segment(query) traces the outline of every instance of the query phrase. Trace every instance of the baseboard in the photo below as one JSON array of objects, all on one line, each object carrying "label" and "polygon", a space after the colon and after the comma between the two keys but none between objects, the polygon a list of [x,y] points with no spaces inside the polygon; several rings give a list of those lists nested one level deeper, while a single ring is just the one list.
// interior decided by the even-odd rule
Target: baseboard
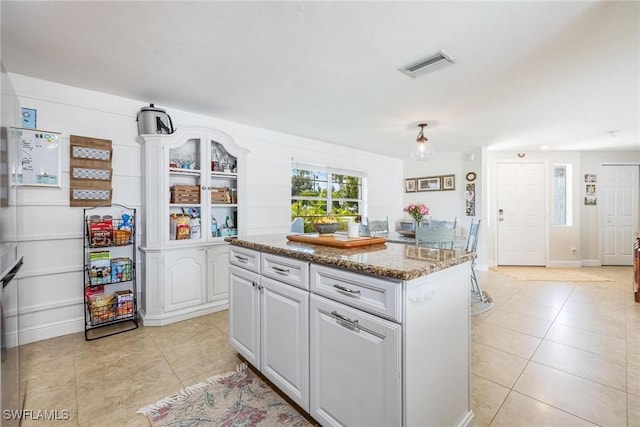
[{"label": "baseboard", "polygon": [[476,264],[474,268],[475,268],[476,271],[488,271],[489,269],[489,265],[487,264]]},{"label": "baseboard", "polygon": [[547,265],[547,267],[552,268],[579,268],[583,265],[581,261],[549,261]]},{"label": "baseboard", "polygon": [[584,267],[601,267],[602,265],[600,260],[598,259],[587,259],[581,261],[581,265]]},{"label": "baseboard", "polygon": [[66,321],[55,322],[44,325],[21,329],[19,332],[19,343],[22,345],[30,343],[60,336],[84,331],[84,318],[79,318]]},{"label": "baseboard", "polygon": [[474,425],[474,421],[475,415],[473,411],[469,410],[465,415],[458,425],[458,427],[470,427]]},{"label": "baseboard", "polygon": [[149,316],[142,312],[141,313],[142,322],[145,327],[154,327],[167,325],[181,321],[224,310],[228,308],[228,298],[223,301],[219,301],[215,303],[211,303],[204,306],[200,306],[196,309],[191,308],[168,313],[158,316]]}]

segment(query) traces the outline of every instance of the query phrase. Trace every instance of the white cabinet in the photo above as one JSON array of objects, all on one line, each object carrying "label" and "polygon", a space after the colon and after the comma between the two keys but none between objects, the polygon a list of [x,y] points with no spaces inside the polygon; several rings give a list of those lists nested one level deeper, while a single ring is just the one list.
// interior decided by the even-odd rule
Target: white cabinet
[{"label": "white cabinet", "polygon": [[469,262],[406,281],[387,279],[303,261],[290,257],[251,250],[232,244],[229,255],[231,283],[230,342],[236,350],[323,426],[468,426],[473,424],[470,396],[470,337]]},{"label": "white cabinet", "polygon": [[401,327],[397,324],[313,294],[310,305],[310,415],[323,425],[402,426],[401,351]]},{"label": "white cabinet", "polygon": [[206,302],[220,302],[227,305],[229,295],[229,266],[228,262],[229,252],[229,245],[215,245],[206,249],[207,269],[206,298]]},{"label": "white cabinet", "polygon": [[169,251],[163,254],[163,275],[165,282],[163,300],[163,312],[169,312],[195,306],[202,304],[204,295],[206,275],[205,253],[203,249],[197,250],[187,250]]},{"label": "white cabinet", "polygon": [[250,363],[259,369],[260,365],[260,294],[258,288],[261,276],[257,273],[230,265],[230,299],[229,322],[229,334],[230,344]]},{"label": "white cabinet", "polygon": [[309,410],[309,292],[291,286],[263,276],[261,280],[261,355],[260,369],[263,374],[305,411]]},{"label": "white cabinet", "polygon": [[[185,127],[169,135],[141,135],[138,140],[142,147],[142,160],[144,219],[145,228],[140,249],[142,253],[142,297],[140,310],[146,326],[158,326],[224,309],[228,304],[228,276],[225,237],[243,233],[246,228],[246,151],[236,145],[231,137],[214,129],[195,127]],[[216,228],[211,227],[215,217]]]},{"label": "white cabinet", "polygon": [[[230,267],[230,285],[229,335],[231,345],[250,363],[259,370],[282,391],[304,410],[309,411],[309,292],[286,283],[257,273],[255,267],[260,265],[261,254],[259,252],[233,247],[229,257]],[[289,259],[282,265],[269,256],[269,269],[288,269],[295,271],[308,271],[308,263]]]}]

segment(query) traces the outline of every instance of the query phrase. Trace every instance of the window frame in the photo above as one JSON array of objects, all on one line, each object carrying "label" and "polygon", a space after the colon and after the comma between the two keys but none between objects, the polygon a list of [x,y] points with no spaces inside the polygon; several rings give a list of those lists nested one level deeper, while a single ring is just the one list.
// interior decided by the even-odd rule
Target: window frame
[{"label": "window frame", "polygon": [[[312,225],[314,219],[323,217],[329,214],[333,214],[337,221],[341,223],[340,230],[346,229],[346,222],[353,220],[359,220],[362,216],[366,216],[366,173],[359,171],[342,169],[310,164],[292,163],[290,171],[290,183],[291,187],[290,194],[290,215],[291,221],[298,217],[303,218],[305,232],[314,232]],[[294,196],[293,193],[295,171],[302,170],[315,174],[314,181],[325,183],[326,189],[326,196]],[[342,198],[334,196],[334,185],[345,185],[345,182],[338,182],[334,179],[336,175],[358,178],[359,194],[359,198]],[[293,206],[296,201],[322,201],[324,205],[325,213],[318,215],[301,215],[294,212]],[[357,214],[335,214],[333,207],[335,202],[356,203],[358,207]],[[317,175],[326,174],[326,180],[322,181],[317,181]]]}]

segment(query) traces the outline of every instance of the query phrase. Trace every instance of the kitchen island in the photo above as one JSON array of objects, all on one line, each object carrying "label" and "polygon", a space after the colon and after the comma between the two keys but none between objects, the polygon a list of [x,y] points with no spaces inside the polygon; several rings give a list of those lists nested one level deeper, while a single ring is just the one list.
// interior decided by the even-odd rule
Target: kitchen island
[{"label": "kitchen island", "polygon": [[439,426],[472,426],[473,415],[470,402],[470,336],[469,265],[475,253],[392,243],[349,249],[342,249],[287,241],[286,234],[229,238],[230,287],[229,334],[231,345],[250,363],[322,425]]}]

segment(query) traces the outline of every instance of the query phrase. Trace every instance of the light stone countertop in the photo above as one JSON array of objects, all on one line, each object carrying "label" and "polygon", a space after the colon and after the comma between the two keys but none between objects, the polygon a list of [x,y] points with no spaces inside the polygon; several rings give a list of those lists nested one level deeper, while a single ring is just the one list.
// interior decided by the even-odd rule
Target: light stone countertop
[{"label": "light stone countertop", "polygon": [[400,280],[410,280],[436,272],[477,258],[475,253],[457,250],[434,249],[414,244],[408,244],[388,242],[384,244],[368,246],[359,248],[343,249],[288,241],[285,234],[270,235],[227,237],[225,241],[237,246],[294,258],[362,273]]}]

